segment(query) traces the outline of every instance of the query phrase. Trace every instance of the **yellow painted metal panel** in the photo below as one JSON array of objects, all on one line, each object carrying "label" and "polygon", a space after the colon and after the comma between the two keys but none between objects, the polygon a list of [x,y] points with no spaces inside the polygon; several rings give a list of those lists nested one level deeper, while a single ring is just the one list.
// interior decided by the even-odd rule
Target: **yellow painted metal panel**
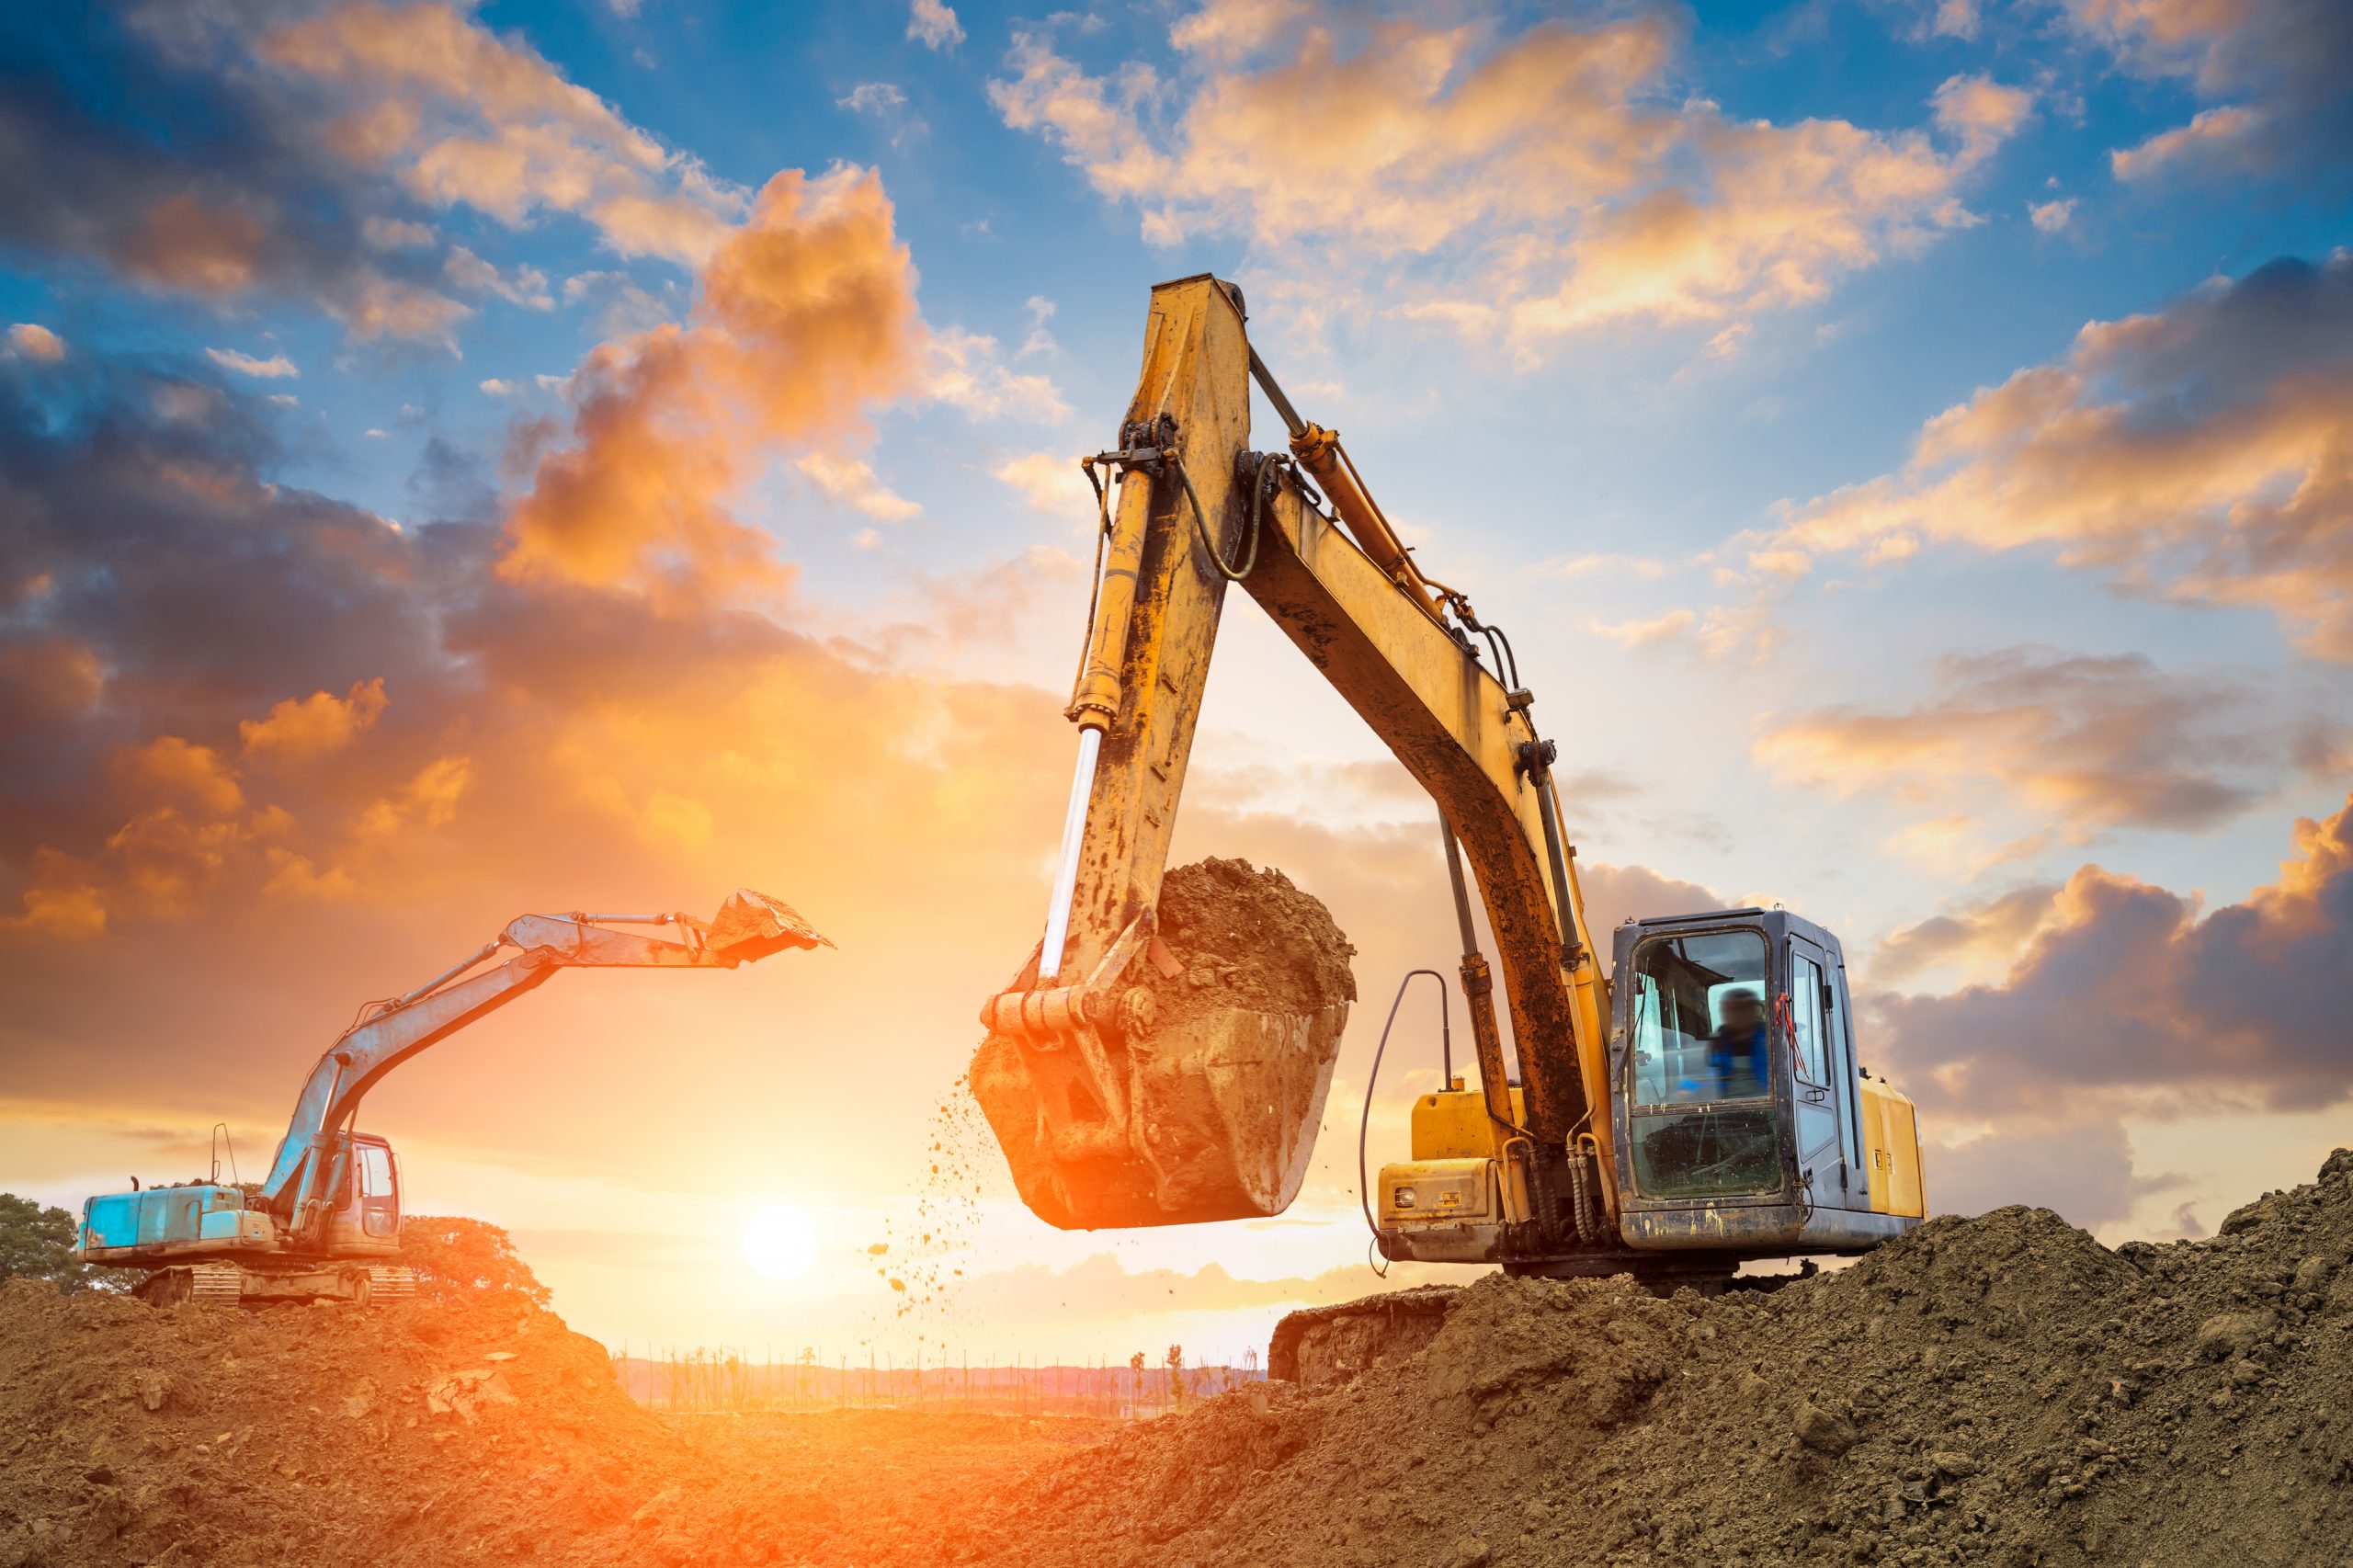
[{"label": "yellow painted metal panel", "polygon": [[[1411,1148],[1415,1161],[1495,1157],[1500,1153],[1483,1095],[1478,1091],[1454,1090],[1419,1096],[1411,1111]],[[1516,1124],[1525,1125],[1525,1096],[1522,1088],[1515,1085],[1510,1090],[1512,1115]]]},{"label": "yellow painted metal panel", "polygon": [[1909,1098],[1877,1078],[1862,1080],[1859,1088],[1872,1210],[1903,1217],[1923,1217],[1926,1211],[1915,1109]]},{"label": "yellow painted metal panel", "polygon": [[1384,1226],[1414,1226],[1419,1224],[1454,1224],[1492,1219],[1496,1212],[1495,1165],[1484,1158],[1408,1162],[1384,1167],[1380,1177],[1380,1221]]}]

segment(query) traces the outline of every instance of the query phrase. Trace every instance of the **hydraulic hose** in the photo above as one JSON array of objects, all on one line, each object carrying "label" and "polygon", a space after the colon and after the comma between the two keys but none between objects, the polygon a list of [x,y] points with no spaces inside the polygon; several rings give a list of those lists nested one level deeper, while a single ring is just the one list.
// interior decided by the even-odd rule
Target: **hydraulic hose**
[{"label": "hydraulic hose", "polygon": [[1408,971],[1401,982],[1380,1038],[1369,1077],[1360,1119],[1358,1157],[1360,1206],[1369,1229],[1377,1240],[1381,1232],[1370,1212],[1367,1167],[1370,1112],[1386,1045],[1405,993],[1414,978],[1427,975],[1440,987],[1442,1037],[1449,1040],[1449,1051],[1450,1056],[1450,1030],[1449,995],[1443,975],[1435,970],[1418,969]]}]

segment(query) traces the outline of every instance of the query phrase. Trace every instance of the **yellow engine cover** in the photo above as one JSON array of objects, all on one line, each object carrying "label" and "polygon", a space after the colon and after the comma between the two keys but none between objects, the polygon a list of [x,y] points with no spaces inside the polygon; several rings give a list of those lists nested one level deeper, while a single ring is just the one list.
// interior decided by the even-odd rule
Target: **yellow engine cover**
[{"label": "yellow engine cover", "polygon": [[[1419,1096],[1414,1101],[1410,1122],[1412,1157],[1416,1162],[1471,1158],[1486,1159],[1500,1155],[1482,1093],[1458,1087]],[[1523,1091],[1515,1085],[1510,1091],[1513,1120],[1520,1126],[1527,1125]]]}]

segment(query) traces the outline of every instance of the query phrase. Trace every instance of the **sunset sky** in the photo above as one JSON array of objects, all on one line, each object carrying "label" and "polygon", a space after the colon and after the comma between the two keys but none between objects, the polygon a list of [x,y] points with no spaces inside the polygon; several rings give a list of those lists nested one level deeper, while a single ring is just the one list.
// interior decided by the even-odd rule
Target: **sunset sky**
[{"label": "sunset sky", "polygon": [[[1072,752],[1061,708],[1086,609],[1093,503],[1072,459],[1109,443],[1133,382],[1150,285],[1211,269],[1246,290],[1254,341],[1308,416],[1336,427],[1427,566],[1510,631],[1562,769],[1595,920],[1777,901],[1838,931],[1870,1005],[1860,1058],[1920,1100],[1933,1207],[2044,1202],[2109,1240],[2202,1233],[2261,1190],[2307,1178],[2353,1122],[2353,10],[2333,0],[1801,0],[1790,5],[1348,6],[1313,0],[1154,0],[1031,16],[968,3],[760,6],[650,0],[467,5],[159,0],[5,9],[0,57],[0,1187],[53,1201],[202,1173],[216,1121],[256,1175],[311,1063],[362,1002],[416,985],[528,909],[712,908],[738,884],[780,896],[839,945],[726,974],[571,974],[393,1074],[361,1113],[402,1152],[411,1208],[507,1225],[575,1325],[611,1342],[1061,1356],[1238,1355],[1289,1305],[1370,1290],[1351,1136],[1380,1017],[1404,970],[1456,959],[1432,808],[1243,595],[1231,597],[1176,848],[1276,864],[1327,902],[1357,946],[1360,991],[1309,1190],[1282,1220],[1137,1233],[1059,1234],[1029,1217],[956,1086],[988,996],[1037,940]],[[1404,1097],[1438,1082],[1428,998],[1411,1002],[1375,1107],[1373,1161],[1403,1154]],[[765,1279],[740,1239],[777,1210],[814,1223],[811,1269]]]}]

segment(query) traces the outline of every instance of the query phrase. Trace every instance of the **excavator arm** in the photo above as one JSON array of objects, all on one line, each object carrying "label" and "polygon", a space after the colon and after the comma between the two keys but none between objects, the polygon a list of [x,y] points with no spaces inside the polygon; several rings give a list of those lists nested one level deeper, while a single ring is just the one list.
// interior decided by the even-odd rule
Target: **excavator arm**
[{"label": "excavator arm", "polygon": [[[360,1019],[324,1053],[306,1082],[263,1187],[262,1203],[290,1227],[298,1245],[315,1244],[323,1234],[348,1175],[349,1144],[336,1135],[352,1119],[361,1099],[391,1069],[541,985],[562,969],[582,967],[733,969],[781,950],[832,945],[787,905],[751,890],[738,890],[709,923],[682,914],[627,915],[524,915],[510,922],[497,937],[432,980],[397,997],[367,1006]],[[674,927],[680,939],[665,940],[614,926]],[[485,971],[478,967],[510,949],[517,955]]]},{"label": "excavator arm", "polygon": [[[1142,372],[1116,449],[1090,460],[1120,474],[1072,716],[1081,730],[1079,757],[1044,940],[1015,984],[982,1010],[990,1033],[974,1062],[974,1085],[1030,1207],[1058,1225],[1135,1225],[1279,1212],[1297,1191],[1336,1044],[1297,1021],[1241,1015],[1176,1040],[1155,1037],[1124,1005],[1130,970],[1145,953],[1226,585],[1238,581],[1428,791],[1472,865],[1497,945],[1525,1091],[1525,1126],[1516,1124],[1486,975],[1459,886],[1469,993],[1488,1113],[1528,1184],[1521,1201],[1536,1225],[1588,1227],[1609,1190],[1604,1039],[1607,999],[1554,800],[1552,745],[1535,733],[1527,692],[1509,690],[1479,660],[1469,602],[1421,574],[1330,432],[1301,419],[1248,345],[1239,291],[1206,274],[1158,286],[1152,295]],[[1158,1151],[1155,1098],[1173,1100],[1188,1062],[1193,1097],[1214,1100],[1232,1169],[1172,1171]],[[1290,431],[1290,458],[1248,451],[1249,383],[1255,374]],[[1313,1091],[1299,1093],[1294,1055],[1322,1053]],[[1336,509],[1322,513],[1302,471]]]}]

